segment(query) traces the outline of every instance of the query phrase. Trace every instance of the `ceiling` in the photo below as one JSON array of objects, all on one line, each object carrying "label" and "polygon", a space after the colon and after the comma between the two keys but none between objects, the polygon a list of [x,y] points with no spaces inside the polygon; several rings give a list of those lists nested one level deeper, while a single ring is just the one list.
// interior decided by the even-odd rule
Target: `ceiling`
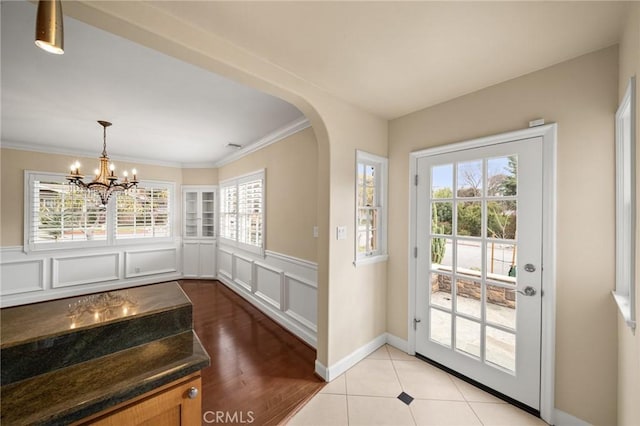
[{"label": "ceiling", "polygon": [[225,146],[229,143],[247,146],[305,117],[299,110],[287,102],[232,81],[65,16],[65,53],[59,56],[46,53],[34,45],[36,5],[25,1],[2,1],[1,41],[2,125],[1,139],[3,147],[22,147],[41,151],[98,157],[102,149],[102,127],[95,122],[103,119],[114,123],[107,131],[107,149],[112,159],[130,160],[189,167],[213,165],[225,157],[236,155],[238,150]]},{"label": "ceiling", "polygon": [[207,31],[211,32],[284,68],[335,95],[382,117],[394,118],[569,59],[617,43],[628,5],[623,2],[553,2],[364,1],[222,2],[200,1],[152,1],[153,6]]},{"label": "ceiling", "polygon": [[[295,74],[335,96],[389,120],[619,42],[627,5],[623,2],[333,2],[153,1],[145,3],[220,37]],[[47,55],[33,45],[36,6],[24,1],[2,1],[2,145],[97,156],[101,148],[101,129],[95,121],[100,119],[114,122],[108,133],[108,150],[112,157],[191,166],[209,165],[238,153],[227,146],[227,142],[246,146],[305,117],[297,108],[283,101],[90,26],[65,16],[65,55]]]}]

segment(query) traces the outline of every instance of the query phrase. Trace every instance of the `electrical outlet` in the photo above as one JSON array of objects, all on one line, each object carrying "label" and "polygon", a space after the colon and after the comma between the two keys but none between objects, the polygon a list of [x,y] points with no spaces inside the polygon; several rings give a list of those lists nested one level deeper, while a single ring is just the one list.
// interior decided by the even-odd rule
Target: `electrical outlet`
[{"label": "electrical outlet", "polygon": [[337,234],[336,236],[337,240],[346,240],[347,238],[347,227],[345,226],[338,226],[337,229]]}]

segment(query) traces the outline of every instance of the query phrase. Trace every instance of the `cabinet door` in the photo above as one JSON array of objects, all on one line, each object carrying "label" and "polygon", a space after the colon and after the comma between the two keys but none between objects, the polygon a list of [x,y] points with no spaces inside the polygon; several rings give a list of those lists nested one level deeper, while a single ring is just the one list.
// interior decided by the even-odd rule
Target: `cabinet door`
[{"label": "cabinet door", "polygon": [[206,238],[210,238],[214,237],[215,233],[215,193],[212,191],[203,191],[201,194],[201,219],[202,217],[201,226],[201,236]]},{"label": "cabinet door", "polygon": [[184,204],[185,202],[184,211],[184,237],[198,237],[199,226],[198,205],[198,192],[194,191],[184,192]]},{"label": "cabinet door", "polygon": [[[198,425],[202,424],[201,415],[201,393],[202,389],[200,377],[152,395],[140,401],[90,423],[88,424],[103,426],[121,426],[125,425],[148,426],[185,426]],[[192,399],[189,392],[192,387],[197,389],[196,395],[191,394]]]},{"label": "cabinet door", "polygon": [[200,271],[199,273],[200,253],[199,255],[200,247],[200,242],[183,241],[183,276],[193,278],[199,277]]},{"label": "cabinet door", "polygon": [[199,257],[199,277],[204,278],[214,278],[216,269],[215,248],[215,244],[212,242],[200,242]]}]

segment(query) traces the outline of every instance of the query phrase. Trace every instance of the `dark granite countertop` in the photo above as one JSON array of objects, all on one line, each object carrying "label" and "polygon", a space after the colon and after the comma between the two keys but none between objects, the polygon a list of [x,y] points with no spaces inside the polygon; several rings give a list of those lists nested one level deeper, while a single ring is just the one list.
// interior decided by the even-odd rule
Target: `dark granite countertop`
[{"label": "dark granite countertop", "polygon": [[196,335],[192,331],[184,333],[93,360],[1,387],[2,411],[2,425],[64,425],[101,411],[195,372],[209,365],[209,358]]},{"label": "dark granite countertop", "polygon": [[[0,309],[0,331],[1,341],[0,348],[4,349],[12,346],[46,338],[51,338],[85,329],[94,328],[106,323],[111,323],[152,314],[180,306],[190,306],[191,302],[176,282],[169,282],[158,284],[138,287],[93,295],[68,298],[8,308]],[[99,297],[112,294],[119,297],[108,300],[98,300]]]},{"label": "dark granite countertop", "polygon": [[[65,425],[109,408],[198,371],[210,364],[210,359],[192,328],[191,303],[177,283],[173,282],[130,289],[123,293],[132,303],[126,312],[119,306],[109,318],[83,319],[72,328],[66,314],[76,298],[41,303],[2,310],[2,341],[3,369],[18,371],[2,373],[6,380],[0,388],[0,418],[2,425]],[[38,332],[28,328],[37,322],[34,318],[46,323],[48,313],[51,324],[36,324]],[[68,360],[64,365],[55,361],[61,355]],[[19,356],[23,351],[28,362],[21,362]],[[126,339],[135,343],[118,343]],[[5,343],[5,330],[8,336]]]}]

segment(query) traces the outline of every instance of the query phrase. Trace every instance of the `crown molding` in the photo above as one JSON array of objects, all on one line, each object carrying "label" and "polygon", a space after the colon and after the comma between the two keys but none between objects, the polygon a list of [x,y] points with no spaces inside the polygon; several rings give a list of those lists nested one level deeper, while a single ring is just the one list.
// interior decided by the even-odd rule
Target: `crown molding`
[{"label": "crown molding", "polygon": [[[310,121],[303,116],[272,132],[241,149],[217,161],[185,163],[114,155],[110,155],[111,160],[131,163],[180,168],[216,168],[228,164],[260,149],[277,142],[300,131],[310,127]],[[74,157],[97,158],[95,151],[86,151],[72,150],[53,146],[2,140],[0,143],[0,148],[4,148],[11,149],[49,154],[64,155]]]},{"label": "crown molding", "polygon": [[270,133],[258,140],[252,143],[230,155],[214,163],[214,167],[220,167],[230,163],[236,161],[245,156],[279,141],[296,133],[310,127],[310,122],[306,117],[302,116],[301,118],[297,119],[282,127]]},{"label": "crown molding", "polygon": [[[11,149],[48,154],[64,155],[72,157],[95,158],[99,158],[95,151],[88,151],[72,150],[53,146],[27,143],[3,140],[0,144],[0,148],[4,148]],[[110,160],[132,163],[144,164],[169,167],[182,168],[182,164],[178,162],[173,162],[160,160],[156,160],[115,155],[109,154]]]}]

